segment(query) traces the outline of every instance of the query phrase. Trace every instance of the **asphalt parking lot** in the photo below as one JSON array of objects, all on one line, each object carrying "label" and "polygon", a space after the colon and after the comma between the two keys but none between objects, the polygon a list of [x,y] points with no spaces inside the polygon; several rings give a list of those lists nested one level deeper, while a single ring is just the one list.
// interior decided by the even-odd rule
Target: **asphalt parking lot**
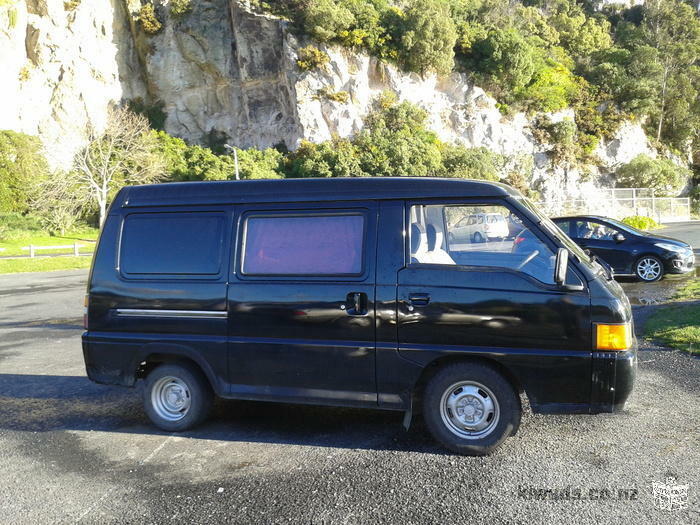
[{"label": "asphalt parking lot", "polygon": [[[195,431],[174,436],[150,427],[141,408],[139,390],[94,385],[85,378],[80,343],[82,303],[86,271],[0,276],[0,523],[325,523],[539,523],[700,523],[700,359],[644,344],[641,351],[637,384],[625,411],[615,415],[581,416],[543,416],[526,414],[517,436],[491,457],[474,458],[449,455],[432,443],[421,423],[404,432],[399,413],[219,401],[212,419]],[[673,477],[678,485],[690,484],[687,509],[671,511],[655,507],[652,484]],[[652,306],[638,307],[640,315]]]}]

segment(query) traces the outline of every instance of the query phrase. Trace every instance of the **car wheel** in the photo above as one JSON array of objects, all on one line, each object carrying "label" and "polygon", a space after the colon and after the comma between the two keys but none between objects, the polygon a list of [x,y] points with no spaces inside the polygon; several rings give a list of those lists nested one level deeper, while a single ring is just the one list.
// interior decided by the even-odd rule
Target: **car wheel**
[{"label": "car wheel", "polygon": [[647,282],[651,282],[658,281],[663,276],[664,270],[662,261],[658,258],[652,255],[645,255],[638,260],[635,266],[635,272],[637,277],[641,280]]},{"label": "car wheel", "polygon": [[158,428],[168,431],[182,431],[192,428],[206,419],[212,406],[213,398],[213,392],[206,377],[195,367],[187,364],[162,364],[149,373],[145,380],[144,399],[144,408],[149,418]]},{"label": "car wheel", "polygon": [[498,372],[490,366],[478,363],[456,363],[445,367],[438,371],[428,383],[423,396],[423,413],[426,425],[435,439],[445,447],[456,453],[466,455],[487,455],[497,449],[509,436],[514,435],[520,425],[521,413],[520,398],[509,382]]},{"label": "car wheel", "polygon": [[485,240],[480,232],[475,232],[473,236],[473,242],[476,243],[481,243]]}]

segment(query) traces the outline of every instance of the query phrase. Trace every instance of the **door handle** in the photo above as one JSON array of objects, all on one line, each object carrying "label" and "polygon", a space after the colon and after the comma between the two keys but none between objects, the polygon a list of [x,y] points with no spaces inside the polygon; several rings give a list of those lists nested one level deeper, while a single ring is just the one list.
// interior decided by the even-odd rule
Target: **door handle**
[{"label": "door handle", "polygon": [[413,293],[408,295],[409,303],[414,306],[424,306],[430,303],[430,295],[427,293]]},{"label": "door handle", "polygon": [[367,313],[367,294],[360,292],[352,292],[347,295],[346,302],[346,312],[350,315],[363,315]]}]

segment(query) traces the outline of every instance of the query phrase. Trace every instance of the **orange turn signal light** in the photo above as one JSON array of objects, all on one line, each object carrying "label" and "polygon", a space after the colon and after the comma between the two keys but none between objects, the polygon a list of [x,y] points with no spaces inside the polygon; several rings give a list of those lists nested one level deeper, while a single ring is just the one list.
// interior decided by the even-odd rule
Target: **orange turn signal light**
[{"label": "orange turn signal light", "polygon": [[617,324],[613,325],[603,324],[596,324],[596,350],[624,350],[629,349],[632,345],[632,337],[630,324]]}]

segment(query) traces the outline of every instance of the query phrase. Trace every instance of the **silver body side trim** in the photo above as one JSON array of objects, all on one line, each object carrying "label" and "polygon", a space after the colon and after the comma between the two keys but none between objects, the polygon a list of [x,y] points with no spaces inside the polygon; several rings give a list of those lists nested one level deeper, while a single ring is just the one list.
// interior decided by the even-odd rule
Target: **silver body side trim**
[{"label": "silver body side trim", "polygon": [[151,309],[116,309],[116,315],[123,317],[146,317],[169,318],[209,319],[225,319],[228,315],[227,311],[191,310],[173,310]]}]

